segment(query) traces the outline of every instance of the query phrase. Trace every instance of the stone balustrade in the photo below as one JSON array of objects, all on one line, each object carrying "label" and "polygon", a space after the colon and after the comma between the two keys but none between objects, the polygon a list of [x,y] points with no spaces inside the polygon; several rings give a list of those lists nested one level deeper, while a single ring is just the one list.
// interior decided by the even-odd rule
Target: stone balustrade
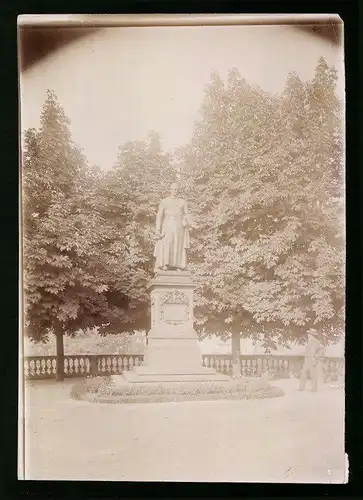
[{"label": "stone balustrade", "polygon": [[[64,360],[64,374],[66,378],[74,377],[101,376],[119,374],[143,363],[143,354],[91,355],[85,354],[83,355],[65,355]],[[241,375],[254,377],[267,376],[274,378],[299,377],[303,361],[303,356],[281,355],[240,355]],[[56,367],[57,363],[56,356],[26,356],[24,360],[24,378],[29,379],[51,379],[56,377]],[[203,354],[203,367],[214,368],[217,372],[232,375],[232,355],[215,355]],[[324,377],[326,381],[339,379],[344,374],[344,358],[336,357],[325,357],[323,365]]]}]

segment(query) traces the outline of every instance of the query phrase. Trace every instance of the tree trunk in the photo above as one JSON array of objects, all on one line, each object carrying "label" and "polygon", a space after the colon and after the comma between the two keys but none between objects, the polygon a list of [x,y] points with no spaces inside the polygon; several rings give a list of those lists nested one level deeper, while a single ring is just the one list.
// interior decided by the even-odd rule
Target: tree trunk
[{"label": "tree trunk", "polygon": [[56,341],[56,380],[59,381],[63,381],[64,379],[64,334],[63,330],[60,326],[55,329]]},{"label": "tree trunk", "polygon": [[241,375],[240,351],[241,350],[240,345],[240,333],[238,332],[233,332],[232,335],[232,377],[235,378],[239,378]]}]

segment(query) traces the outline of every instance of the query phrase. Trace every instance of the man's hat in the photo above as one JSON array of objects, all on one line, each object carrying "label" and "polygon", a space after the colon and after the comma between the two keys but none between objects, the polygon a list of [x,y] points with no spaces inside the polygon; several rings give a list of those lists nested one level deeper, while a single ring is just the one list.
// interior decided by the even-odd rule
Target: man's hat
[{"label": "man's hat", "polygon": [[308,332],[309,334],[314,336],[318,336],[318,333],[316,329],[312,328],[308,330]]}]

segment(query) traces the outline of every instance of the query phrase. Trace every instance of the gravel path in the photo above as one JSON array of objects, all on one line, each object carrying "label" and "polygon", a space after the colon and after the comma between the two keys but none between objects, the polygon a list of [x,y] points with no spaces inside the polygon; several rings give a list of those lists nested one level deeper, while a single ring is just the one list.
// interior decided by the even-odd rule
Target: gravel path
[{"label": "gravel path", "polygon": [[317,393],[296,391],[296,379],[274,382],[285,390],[286,396],[265,400],[193,402],[110,405],[73,401],[68,395],[73,382],[68,381],[60,385],[51,381],[28,384],[26,392],[25,461],[26,479],[59,480],[88,480],[244,482],[304,482],[343,483],[345,474],[344,449],[344,390],[326,386]]}]

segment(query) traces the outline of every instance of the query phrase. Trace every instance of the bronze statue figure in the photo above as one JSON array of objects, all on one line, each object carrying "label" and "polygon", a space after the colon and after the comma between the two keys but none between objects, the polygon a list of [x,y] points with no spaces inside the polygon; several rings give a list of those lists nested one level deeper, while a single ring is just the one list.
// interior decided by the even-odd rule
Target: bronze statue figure
[{"label": "bronze statue figure", "polygon": [[190,225],[187,205],[186,201],[177,196],[178,188],[178,184],[174,183],[171,186],[171,191],[169,196],[161,201],[158,211],[156,221],[156,226],[157,240],[155,246],[154,256],[156,259],[155,266],[155,270],[161,269],[166,270],[185,270],[187,267],[187,257],[186,252],[189,247],[189,229]]}]

